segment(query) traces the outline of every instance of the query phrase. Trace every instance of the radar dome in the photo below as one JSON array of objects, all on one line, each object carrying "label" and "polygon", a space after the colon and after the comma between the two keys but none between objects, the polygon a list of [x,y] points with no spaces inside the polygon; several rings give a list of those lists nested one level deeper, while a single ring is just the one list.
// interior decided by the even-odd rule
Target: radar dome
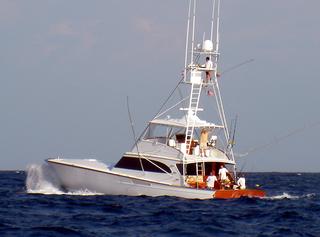
[{"label": "radar dome", "polygon": [[205,51],[212,51],[213,49],[213,42],[210,40],[205,40],[203,43],[203,47],[201,48]]}]

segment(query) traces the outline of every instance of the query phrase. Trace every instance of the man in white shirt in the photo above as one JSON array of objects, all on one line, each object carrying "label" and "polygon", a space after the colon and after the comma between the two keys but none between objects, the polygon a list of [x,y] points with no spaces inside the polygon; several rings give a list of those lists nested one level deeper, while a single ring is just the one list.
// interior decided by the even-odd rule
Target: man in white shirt
[{"label": "man in white shirt", "polygon": [[230,181],[227,175],[228,172],[229,174],[229,171],[225,168],[223,164],[221,164],[219,171],[219,178],[221,185],[222,188],[227,187],[229,187],[230,183]]},{"label": "man in white shirt", "polygon": [[237,184],[239,188],[239,189],[244,190],[242,189],[246,189],[246,187],[245,178],[242,176],[238,179]]},{"label": "man in white shirt", "polygon": [[225,168],[223,164],[221,164],[219,171],[219,180],[222,181],[228,180],[227,173],[229,173],[229,171]]},{"label": "man in white shirt", "polygon": [[213,189],[216,181],[218,181],[216,176],[211,172],[209,176],[208,176],[206,180],[207,186],[209,189]]}]

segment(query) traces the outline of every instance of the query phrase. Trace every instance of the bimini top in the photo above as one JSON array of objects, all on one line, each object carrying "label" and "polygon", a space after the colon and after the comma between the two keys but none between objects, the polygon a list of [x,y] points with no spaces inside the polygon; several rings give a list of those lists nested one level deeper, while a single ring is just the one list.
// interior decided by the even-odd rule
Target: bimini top
[{"label": "bimini top", "polygon": [[[168,126],[177,127],[181,127],[186,128],[187,126],[187,115],[186,115],[179,119],[168,118],[162,119],[155,119],[150,121],[149,123],[151,124],[155,124]],[[223,128],[223,126],[221,125],[217,125],[213,123],[211,123],[201,119],[195,115],[189,115],[189,126],[194,124],[194,127],[197,128],[207,127],[208,128]]]}]

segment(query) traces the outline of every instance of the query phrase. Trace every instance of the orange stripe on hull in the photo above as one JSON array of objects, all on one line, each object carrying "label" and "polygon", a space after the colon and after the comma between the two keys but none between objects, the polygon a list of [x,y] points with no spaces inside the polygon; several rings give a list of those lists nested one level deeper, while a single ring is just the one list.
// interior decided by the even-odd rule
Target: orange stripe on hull
[{"label": "orange stripe on hull", "polygon": [[219,199],[230,199],[244,197],[265,197],[265,191],[261,190],[250,189],[246,189],[244,190],[217,190],[214,195],[214,198]]}]

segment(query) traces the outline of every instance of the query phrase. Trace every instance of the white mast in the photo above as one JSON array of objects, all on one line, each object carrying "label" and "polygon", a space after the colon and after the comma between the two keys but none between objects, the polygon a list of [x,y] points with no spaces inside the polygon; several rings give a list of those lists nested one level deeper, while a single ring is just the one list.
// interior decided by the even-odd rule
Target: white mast
[{"label": "white mast", "polygon": [[212,10],[212,14],[211,25],[211,29],[210,40],[213,41],[213,30],[214,24],[215,12],[215,8],[216,0],[213,1]]},{"label": "white mast", "polygon": [[217,16],[216,31],[216,53],[218,53],[219,49],[219,41],[220,35],[219,37],[220,19],[220,0],[217,0]]},{"label": "white mast", "polygon": [[185,57],[184,74],[184,80],[186,80],[187,74],[187,68],[188,54],[189,38],[190,25],[191,9],[191,1],[193,0],[189,0],[188,16],[187,25],[186,39],[185,52]]},{"label": "white mast", "polygon": [[195,17],[196,11],[196,0],[193,0],[193,18],[192,22],[193,20],[192,33],[192,37],[191,52],[191,63],[193,66],[194,62],[194,46],[195,30],[195,23],[196,15]]}]

